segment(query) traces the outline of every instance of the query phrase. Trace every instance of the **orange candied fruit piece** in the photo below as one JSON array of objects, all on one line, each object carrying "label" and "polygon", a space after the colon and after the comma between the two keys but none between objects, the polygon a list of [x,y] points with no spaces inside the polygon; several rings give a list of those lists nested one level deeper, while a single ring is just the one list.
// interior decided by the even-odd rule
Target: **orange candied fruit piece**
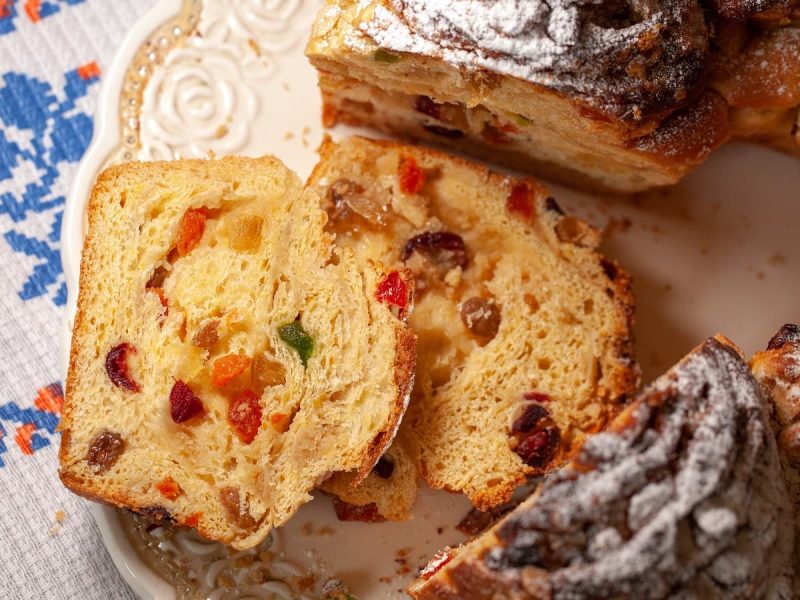
[{"label": "orange candied fruit piece", "polygon": [[269,418],[270,423],[274,429],[281,433],[287,432],[290,424],[290,417],[288,414],[280,413],[272,413]]},{"label": "orange candied fruit piece", "polygon": [[174,500],[182,493],[181,489],[172,477],[168,476],[156,484],[156,487],[161,494],[166,498],[170,500]]},{"label": "orange candied fruit piece", "polygon": [[519,183],[514,185],[507,199],[507,208],[509,212],[517,213],[526,219],[532,219],[534,212],[534,206],[532,192],[526,183]]},{"label": "orange candied fruit piece", "polygon": [[219,358],[214,362],[211,373],[211,381],[214,386],[220,388],[225,386],[236,377],[243,373],[251,365],[251,358],[242,354],[229,354]]},{"label": "orange candied fruit piece", "polygon": [[179,256],[185,256],[198,244],[203,235],[208,212],[204,209],[188,209],[184,215],[181,221],[176,248]]},{"label": "orange candied fruit piece", "polygon": [[426,178],[425,173],[418,165],[415,159],[411,157],[401,157],[399,164],[399,181],[401,191],[406,194],[417,194],[421,191],[425,184]]},{"label": "orange candied fruit piece", "polygon": [[196,528],[199,524],[200,521],[205,514],[202,512],[197,512],[190,515],[185,521],[185,526]]}]

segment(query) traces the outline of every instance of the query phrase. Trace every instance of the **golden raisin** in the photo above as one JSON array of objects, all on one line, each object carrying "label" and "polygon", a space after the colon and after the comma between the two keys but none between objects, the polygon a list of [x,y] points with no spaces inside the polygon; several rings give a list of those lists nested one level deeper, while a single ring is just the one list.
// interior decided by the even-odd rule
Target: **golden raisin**
[{"label": "golden raisin", "polygon": [[249,513],[249,507],[246,501],[242,502],[240,497],[240,493],[238,489],[234,487],[223,487],[219,493],[220,501],[229,519],[235,523],[240,528],[249,530],[256,527],[256,521]]},{"label": "golden raisin", "polygon": [[257,353],[252,361],[251,376],[254,387],[258,390],[262,390],[267,387],[271,387],[284,384],[286,380],[286,371],[284,366],[280,363],[270,359],[265,353]]},{"label": "golden raisin", "polygon": [[192,340],[192,344],[197,347],[204,348],[209,348],[216,344],[219,339],[218,329],[219,323],[219,319],[212,319],[204,324],[195,334]]},{"label": "golden raisin", "polygon": [[211,373],[211,378],[212,384],[216,387],[224,387],[236,377],[243,373],[251,364],[251,360],[248,356],[241,354],[230,354],[219,358],[214,362]]},{"label": "golden raisin", "polygon": [[282,413],[272,413],[269,419],[271,424],[275,430],[281,433],[286,432],[291,424],[291,419],[290,415]]}]

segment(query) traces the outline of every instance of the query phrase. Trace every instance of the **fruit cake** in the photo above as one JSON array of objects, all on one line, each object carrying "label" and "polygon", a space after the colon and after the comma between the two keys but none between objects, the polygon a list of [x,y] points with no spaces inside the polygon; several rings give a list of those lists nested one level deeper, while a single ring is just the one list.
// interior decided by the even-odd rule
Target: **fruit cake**
[{"label": "fruit cake", "polygon": [[719,95],[697,91],[708,50],[708,26],[696,0],[660,0],[648,3],[568,1],[516,3],[485,0],[368,0],[328,0],[319,15],[306,52],[319,72],[326,126],[339,122],[368,126],[451,147],[512,166],[588,187],[630,192],[674,183],[728,136],[727,109]]},{"label": "fruit cake", "polygon": [[430,563],[410,591],[418,600],[561,599],[587,599],[594,598],[740,600],[797,598],[792,589],[794,579],[792,508],[759,386],[737,350],[727,339],[719,338],[708,340],[648,388],[603,432],[589,437],[570,465],[546,478],[533,495],[485,535],[456,550],[448,549]]},{"label": "fruit cake", "polygon": [[[325,126],[341,123],[366,126],[440,146],[444,146],[582,187],[629,193],[675,183],[732,135],[755,135],[766,139],[777,134],[783,147],[798,146],[789,134],[787,110],[800,104],[796,78],[781,82],[782,73],[798,65],[795,34],[768,34],[782,39],[772,56],[787,67],[763,69],[763,60],[747,49],[749,39],[772,27],[790,24],[796,0],[715,0],[709,8],[697,0],[657,0],[650,2],[567,0],[518,2],[510,0],[327,0],[318,16],[305,52],[319,72]],[[732,58],[715,86],[712,65],[719,50],[716,32],[721,29],[738,30],[737,42],[725,45]],[[753,83],[737,95],[729,93],[737,73]]]},{"label": "fruit cake", "polygon": [[[564,462],[587,433],[603,428],[636,389],[639,371],[632,354],[633,301],[628,274],[596,251],[600,233],[577,218],[566,215],[540,182],[501,175],[477,164],[424,148],[352,137],[338,144],[328,139],[323,142],[320,161],[307,184],[324,199],[329,217],[328,226],[339,246],[352,250],[360,262],[375,258],[386,264],[412,269],[416,279],[416,300],[410,323],[418,338],[417,375],[410,408],[397,435],[401,449],[390,448],[389,461],[402,477],[369,475],[376,505],[393,504],[385,495],[402,496],[407,507],[415,492],[414,479],[398,466],[403,454],[411,454],[423,479],[433,487],[466,494],[475,506],[484,510],[507,501],[516,487],[532,476],[547,472]],[[338,476],[324,488],[364,507],[370,497],[349,491],[346,476]]]},{"label": "fruit cake", "polygon": [[326,217],[318,197],[276,158],[133,163],[112,167],[99,176],[88,207],[89,227],[82,259],[79,294],[61,427],[60,476],[65,485],[81,495],[197,528],[204,535],[241,549],[257,545],[273,526],[281,525],[310,497],[309,492],[333,471],[353,470],[365,477],[390,443],[409,399],[413,378],[416,340],[404,320],[412,305],[414,280],[405,270],[354,259],[349,251],[336,250],[324,226]]}]

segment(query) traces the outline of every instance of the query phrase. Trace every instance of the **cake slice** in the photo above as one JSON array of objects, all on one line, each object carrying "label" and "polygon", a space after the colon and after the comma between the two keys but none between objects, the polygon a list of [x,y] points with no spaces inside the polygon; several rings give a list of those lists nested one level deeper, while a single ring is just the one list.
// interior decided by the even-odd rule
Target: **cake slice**
[{"label": "cake slice", "polygon": [[702,77],[709,51],[710,27],[701,6],[694,0],[655,1],[644,7],[618,2],[532,2],[524,4],[481,0],[430,2],[423,0],[325,0],[305,51],[319,73],[325,126],[341,123],[362,125],[457,150],[582,187],[631,192],[673,184],[701,162],[729,136],[727,105],[718,94],[706,90]]},{"label": "cake slice", "polygon": [[419,600],[559,599],[586,599],[595,598],[739,600],[795,598],[792,509],[760,389],[739,352],[727,339],[717,338],[706,341],[647,389],[612,423],[608,431],[589,437],[572,463],[545,479],[534,495],[483,536],[457,550],[447,550],[430,563],[410,592]]},{"label": "cake slice", "polygon": [[407,405],[414,372],[414,337],[403,320],[412,307],[413,279],[401,268],[386,269],[371,261],[356,262],[348,251],[334,250],[331,236],[323,231],[326,217],[318,197],[275,158],[164,162],[114,166],[99,176],[89,204],[89,227],[82,260],[80,288],[61,428],[60,475],[65,485],[83,496],[139,511],[159,515],[240,549],[254,546],[310,499],[309,491],[333,471],[354,470],[363,479],[390,443]]},{"label": "cake slice", "polygon": [[[370,493],[354,490],[346,475],[338,475],[324,487],[360,507],[373,503],[385,517],[398,518],[398,497],[403,510],[410,505],[417,486],[401,463],[407,454],[430,486],[464,494],[483,511],[506,501],[528,477],[548,472],[564,463],[587,434],[604,428],[638,386],[638,368],[632,357],[633,302],[628,274],[596,251],[599,233],[583,222],[564,213],[540,182],[497,174],[483,167],[436,151],[397,143],[351,138],[338,144],[326,139],[320,149],[321,159],[307,184],[327,202],[328,226],[340,247],[353,251],[360,264],[372,259],[414,271],[417,292],[410,324],[418,337],[417,375],[411,405],[398,434],[399,445],[388,452],[395,472],[384,478],[377,471],[366,479]],[[391,515],[381,507],[396,506]]]}]

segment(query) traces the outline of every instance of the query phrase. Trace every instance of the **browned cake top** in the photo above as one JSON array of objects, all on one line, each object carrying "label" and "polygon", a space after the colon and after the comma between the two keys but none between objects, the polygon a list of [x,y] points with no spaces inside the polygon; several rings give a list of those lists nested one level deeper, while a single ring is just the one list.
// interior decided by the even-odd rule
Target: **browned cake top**
[{"label": "browned cake top", "polygon": [[510,597],[561,598],[791,598],[793,531],[788,497],[757,384],[737,352],[724,341],[710,340],[639,396],[630,409],[616,420],[610,431],[590,437],[573,465],[550,476],[541,486],[538,495],[518,509],[494,530],[495,542],[472,560],[456,560],[427,584],[428,598],[450,597],[439,593],[482,572],[488,587],[517,592]]},{"label": "browned cake top", "polygon": [[708,46],[708,33],[702,9],[696,0],[521,0],[382,0],[371,19],[361,24],[361,30],[386,49],[438,57],[459,67],[474,68],[519,78],[575,95],[602,111],[633,121],[671,109],[686,97],[699,79]]}]

